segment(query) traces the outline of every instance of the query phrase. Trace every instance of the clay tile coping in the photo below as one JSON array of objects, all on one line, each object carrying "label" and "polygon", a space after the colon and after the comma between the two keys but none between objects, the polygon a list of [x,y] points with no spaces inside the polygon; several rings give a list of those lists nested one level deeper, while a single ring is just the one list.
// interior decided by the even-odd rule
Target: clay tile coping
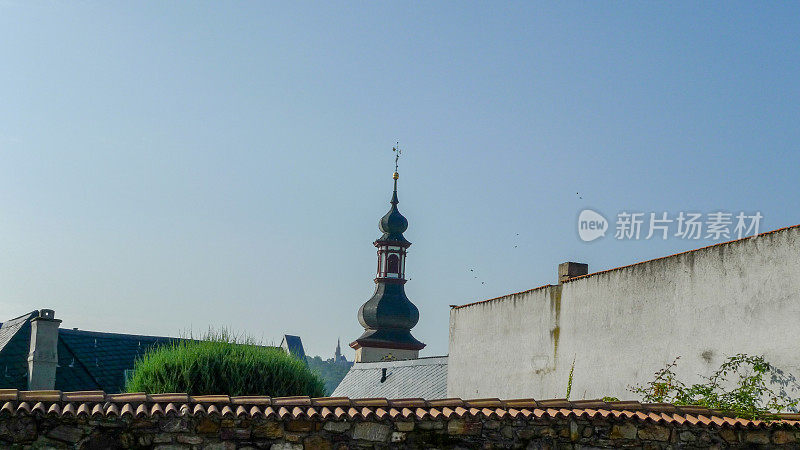
[{"label": "clay tile coping", "polygon": [[18,399],[21,401],[39,401],[56,402],[61,400],[61,391],[53,390],[41,390],[37,391],[20,391],[18,394]]},{"label": "clay tile coping", "polygon": [[16,389],[0,389],[0,401],[16,401],[18,398],[18,390]]},{"label": "clay tile coping", "polygon": [[265,396],[238,396],[236,397],[231,397],[229,401],[233,404],[242,405],[242,404],[251,405],[271,405],[272,401],[271,397]]},{"label": "clay tile coping", "polygon": [[645,403],[641,405],[645,410],[656,412],[671,412],[673,413],[678,411],[675,405],[668,403]]},{"label": "clay tile coping", "polygon": [[197,403],[216,403],[220,404],[222,403],[226,404],[231,403],[231,398],[226,395],[201,395],[197,396],[191,396],[190,398],[192,402]]},{"label": "clay tile coping", "polygon": [[142,392],[137,393],[129,393],[107,394],[107,400],[112,402],[129,403],[143,403],[147,401],[147,394]]},{"label": "clay tile coping", "polygon": [[390,400],[389,402],[392,407],[399,408],[423,408],[427,407],[428,403],[424,399],[420,398],[407,398],[405,399],[400,399]]},{"label": "clay tile coping", "polygon": [[609,405],[604,401],[600,399],[594,399],[590,400],[576,400],[571,402],[574,408],[581,409],[596,409],[607,408]]},{"label": "clay tile coping", "polygon": [[464,406],[465,402],[459,398],[448,398],[446,399],[432,400],[428,401],[429,406],[437,408],[444,407],[452,407],[450,408]]},{"label": "clay tile coping", "polygon": [[516,399],[504,401],[505,405],[510,408],[521,409],[525,408],[528,409],[537,408],[538,404],[536,400],[532,398],[527,399]]},{"label": "clay tile coping", "polygon": [[487,398],[483,399],[474,399],[466,400],[465,404],[471,407],[482,408],[488,407],[491,408],[499,408],[503,407],[503,402],[496,398]]},{"label": "clay tile coping", "polygon": [[106,394],[102,391],[76,391],[74,392],[64,392],[61,397],[61,401],[72,402],[104,402],[106,399]]},{"label": "clay tile coping", "polygon": [[610,408],[616,410],[630,410],[634,411],[642,409],[642,404],[637,401],[614,401],[612,402],[608,402]]},{"label": "clay tile coping", "polygon": [[676,408],[681,412],[685,414],[700,415],[711,415],[712,411],[704,407],[696,406],[680,406]]},{"label": "clay tile coping", "polygon": [[189,403],[189,398],[188,394],[184,393],[163,393],[161,394],[149,394],[148,397],[152,402],[175,403]]},{"label": "clay tile coping", "polygon": [[385,398],[363,398],[359,399],[352,399],[352,405],[362,407],[374,407],[389,406],[389,401]]},{"label": "clay tile coping", "polygon": [[538,402],[540,408],[552,408],[556,409],[567,408],[572,408],[572,403],[565,399],[553,399],[549,400],[543,400]]},{"label": "clay tile coping", "polygon": [[347,397],[324,397],[320,398],[316,398],[312,399],[312,405],[316,406],[333,407],[341,407],[350,406],[350,399]]},{"label": "clay tile coping", "polygon": [[[769,423],[762,421],[753,421],[742,419],[721,421],[720,418],[732,417],[730,412],[718,411],[696,406],[676,406],[672,404],[658,403],[642,404],[636,401],[603,402],[602,400],[583,400],[571,402],[561,399],[537,401],[533,399],[516,399],[504,401],[495,398],[475,399],[466,401],[456,398],[442,399],[427,401],[420,398],[412,398],[389,400],[382,398],[373,398],[351,399],[344,397],[309,398],[305,396],[274,398],[263,396],[250,396],[230,397],[223,395],[190,396],[182,393],[148,395],[143,393],[105,394],[100,391],[66,392],[54,391],[18,391],[14,389],[0,389],[0,400],[7,402],[61,402],[67,404],[62,407],[88,411],[98,409],[104,400],[114,403],[140,403],[142,409],[144,403],[207,403],[212,410],[222,405],[223,411],[230,410],[232,405],[271,405],[299,408],[310,406],[379,408],[384,407],[417,409],[456,408],[460,406],[468,408],[501,408],[505,409],[542,408],[550,408],[563,410],[598,409],[608,409],[628,411],[666,412],[685,416],[690,415],[710,418],[700,420],[703,425],[726,423],[730,424],[741,423],[747,426]],[[779,426],[788,425],[800,427],[800,414],[778,414],[775,419],[787,421],[782,424],[778,422]],[[6,403],[4,410],[13,411],[15,407]],[[30,407],[22,413],[30,412]],[[444,417],[440,414],[436,413],[436,417]],[[153,407],[162,410],[159,405]]]},{"label": "clay tile coping", "polygon": [[281,397],[272,399],[272,405],[279,406],[311,406],[311,401],[310,397],[306,396],[294,396],[292,397]]}]

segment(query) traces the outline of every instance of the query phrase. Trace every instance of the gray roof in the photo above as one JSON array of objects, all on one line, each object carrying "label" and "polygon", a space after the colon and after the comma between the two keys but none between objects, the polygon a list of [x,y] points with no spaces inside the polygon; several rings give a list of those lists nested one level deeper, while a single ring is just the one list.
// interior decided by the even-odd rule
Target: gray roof
[{"label": "gray roof", "polygon": [[[445,398],[447,393],[447,356],[440,356],[398,361],[388,361],[364,363],[355,363],[332,394],[335,398],[341,396],[353,398],[413,398],[436,399]],[[386,379],[382,382],[383,369],[386,369]]]}]

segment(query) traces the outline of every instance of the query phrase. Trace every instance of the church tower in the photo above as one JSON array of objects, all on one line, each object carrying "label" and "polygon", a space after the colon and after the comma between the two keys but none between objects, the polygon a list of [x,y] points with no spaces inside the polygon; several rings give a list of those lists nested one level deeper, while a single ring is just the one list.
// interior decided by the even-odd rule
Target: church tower
[{"label": "church tower", "polygon": [[403,235],[408,227],[408,220],[398,211],[397,181],[399,177],[397,167],[393,176],[394,184],[390,211],[379,220],[379,229],[383,234],[374,242],[378,258],[375,293],[359,310],[357,318],[366,331],[349,346],[356,350],[355,362],[369,362],[393,359],[400,360],[418,358],[419,351],[426,346],[409,333],[419,320],[419,310],[407,297],[404,291],[405,277],[405,262],[407,251],[411,244]]},{"label": "church tower", "polygon": [[344,358],[341,352],[340,339],[337,338],[337,345],[335,350],[334,359],[334,363],[337,364],[341,363],[343,358]]}]

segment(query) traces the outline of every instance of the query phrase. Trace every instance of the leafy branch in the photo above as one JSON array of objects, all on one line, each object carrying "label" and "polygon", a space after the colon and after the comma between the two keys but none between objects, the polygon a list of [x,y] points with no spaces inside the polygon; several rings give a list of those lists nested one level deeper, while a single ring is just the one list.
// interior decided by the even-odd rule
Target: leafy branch
[{"label": "leafy branch", "polygon": [[[775,368],[765,360],[763,356],[752,356],[744,354],[738,354],[725,361],[710,377],[703,377],[704,383],[687,385],[678,379],[674,371],[680,356],[655,373],[655,378],[646,384],[629,387],[630,391],[642,396],[642,402],[666,402],[678,405],[695,405],[713,409],[729,411],[740,417],[768,419],[774,417],[774,413],[795,409],[800,401],[791,399],[784,388],[791,383],[796,384],[794,378]],[[768,386],[775,383],[783,387],[777,391]],[[769,385],[765,378],[769,377]]]}]

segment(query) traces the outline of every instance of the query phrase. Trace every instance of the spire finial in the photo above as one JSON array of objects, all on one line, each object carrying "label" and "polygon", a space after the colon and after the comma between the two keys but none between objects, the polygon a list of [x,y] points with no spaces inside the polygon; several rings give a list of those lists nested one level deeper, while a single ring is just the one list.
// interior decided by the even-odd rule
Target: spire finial
[{"label": "spire finial", "polygon": [[398,202],[397,195],[397,181],[399,177],[398,168],[398,164],[399,158],[402,152],[399,146],[399,140],[392,149],[395,154],[395,171],[393,175],[394,185],[392,200],[389,202],[396,206]]},{"label": "spire finial", "polygon": [[396,156],[395,157],[395,171],[393,177],[396,181],[399,177],[398,170],[398,166],[399,158],[402,152],[399,146],[399,141],[397,141],[396,144],[392,149]]}]

